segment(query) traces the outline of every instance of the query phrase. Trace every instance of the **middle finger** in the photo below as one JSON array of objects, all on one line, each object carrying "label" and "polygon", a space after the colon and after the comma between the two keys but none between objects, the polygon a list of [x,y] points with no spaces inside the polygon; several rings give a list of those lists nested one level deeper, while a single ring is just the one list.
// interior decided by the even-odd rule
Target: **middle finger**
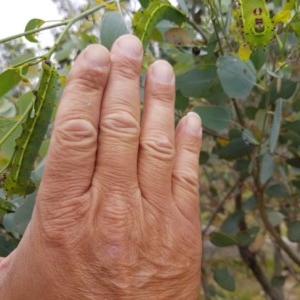
[{"label": "middle finger", "polygon": [[[130,187],[137,188],[137,158],[140,128],[140,95],[139,80],[141,69],[143,52],[141,43],[136,37],[128,35],[120,37],[114,44],[111,51],[111,69],[101,108],[99,139],[97,161],[96,165],[95,180],[100,180],[101,185],[110,189],[113,188],[126,190]],[[120,186],[112,186],[111,182],[117,182]]]}]

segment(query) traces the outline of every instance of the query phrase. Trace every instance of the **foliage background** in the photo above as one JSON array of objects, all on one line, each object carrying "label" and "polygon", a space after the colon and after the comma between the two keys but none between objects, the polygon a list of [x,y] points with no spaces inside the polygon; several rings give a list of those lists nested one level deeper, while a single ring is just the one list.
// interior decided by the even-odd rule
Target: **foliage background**
[{"label": "foliage background", "polygon": [[[15,141],[22,131],[21,125],[34,103],[34,91],[41,73],[40,62],[50,58],[59,70],[62,87],[74,59],[88,44],[100,42],[109,48],[118,35],[132,32],[142,39],[145,50],[143,72],[151,62],[159,58],[167,59],[173,66],[176,74],[176,98],[175,113],[177,121],[189,111],[196,111],[202,118],[204,126],[204,140],[200,158],[201,170],[201,216],[203,236],[203,259],[201,299],[298,299],[300,294],[299,280],[300,205],[300,112],[299,88],[300,72],[300,28],[299,5],[297,1],[274,0],[267,3],[271,16],[277,15],[273,39],[260,48],[248,45],[252,53],[249,59],[244,60],[239,51],[244,44],[242,20],[238,17],[241,12],[236,2],[229,0],[173,0],[172,5],[164,1],[111,1],[91,0],[78,8],[69,0],[62,1],[54,0],[63,16],[62,22],[46,23],[38,18],[28,23],[26,30],[40,31],[49,26],[55,38],[53,46],[47,49],[34,50],[24,42],[25,38],[34,43],[39,43],[39,36],[33,33],[0,40],[1,53],[0,96],[0,164],[2,168],[2,184],[10,170],[9,161],[14,151]],[[30,218],[36,194],[7,197],[3,187],[0,192],[0,255],[6,256],[16,247],[24,232]],[[42,175],[43,165],[51,132],[50,126],[36,160],[31,178],[38,185]],[[256,0],[258,7],[264,5],[262,0]],[[143,73],[141,78],[141,96],[143,93]],[[55,106],[58,99],[52,99]]]}]

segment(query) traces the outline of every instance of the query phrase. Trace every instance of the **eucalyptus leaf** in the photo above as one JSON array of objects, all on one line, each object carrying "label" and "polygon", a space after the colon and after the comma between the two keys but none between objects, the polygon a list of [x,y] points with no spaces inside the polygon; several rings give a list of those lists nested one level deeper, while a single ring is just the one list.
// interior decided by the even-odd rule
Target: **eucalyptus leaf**
[{"label": "eucalyptus leaf", "polygon": [[269,221],[274,227],[280,225],[281,223],[284,219],[285,218],[283,214],[277,211],[271,210],[267,212],[267,214]]},{"label": "eucalyptus leaf", "polygon": [[[25,28],[25,32],[40,28],[45,22],[44,20],[35,18],[33,19],[32,19],[27,23]],[[29,34],[25,35],[26,39],[31,42],[37,43],[39,41],[36,38],[36,34]]]},{"label": "eucalyptus leaf", "polygon": [[104,15],[101,25],[100,37],[102,45],[103,45],[109,49],[111,49],[112,46],[115,40],[119,38],[121,36],[129,33],[128,27],[127,26],[122,15],[118,12],[109,12]]},{"label": "eucalyptus leaf", "polygon": [[182,94],[187,97],[195,97],[195,98],[203,96],[209,89],[215,80],[217,76],[215,67],[209,67],[202,69],[193,69],[183,74],[179,75],[176,79],[176,88],[179,89]]},{"label": "eucalyptus leaf", "polygon": [[246,129],[244,129],[242,133],[242,138],[245,143],[249,145],[257,145],[255,146],[259,145],[259,143],[250,130]]},{"label": "eucalyptus leaf", "polygon": [[218,132],[223,130],[226,129],[229,124],[231,120],[231,117],[229,113],[223,108],[215,106],[198,106],[194,108],[194,111],[199,114],[202,120],[202,122],[203,126],[214,131]]},{"label": "eucalyptus leaf", "polygon": [[231,160],[243,157],[250,154],[252,150],[252,146],[248,144],[246,144],[242,138],[236,138],[229,142],[230,143],[223,147],[219,147],[217,151],[218,154],[220,158],[224,159]]},{"label": "eucalyptus leaf", "polygon": [[221,84],[226,94],[231,98],[244,98],[248,96],[252,90],[256,82],[256,72],[254,67],[251,61],[244,62],[235,56],[222,56],[218,58],[217,65],[217,73],[221,82]]},{"label": "eucalyptus leaf", "polygon": [[250,227],[243,231],[238,233],[236,236],[238,243],[239,246],[244,247],[251,245],[254,242],[257,235],[259,231],[259,227]]},{"label": "eucalyptus leaf", "polygon": [[14,117],[16,114],[16,108],[14,104],[6,99],[3,99],[0,103],[0,117]]},{"label": "eucalyptus leaf", "polygon": [[260,176],[260,181],[263,185],[264,184],[272,177],[274,170],[274,157],[268,152],[264,154],[262,158]]},{"label": "eucalyptus leaf", "polygon": [[300,157],[297,157],[289,159],[286,160],[287,164],[291,165],[292,166],[300,169]]},{"label": "eucalyptus leaf", "polygon": [[280,131],[281,118],[282,112],[282,99],[278,99],[276,102],[276,105],[273,117],[273,120],[271,128],[270,137],[270,153],[273,154],[276,148]]},{"label": "eucalyptus leaf", "polygon": [[293,242],[299,243],[300,241],[300,221],[298,220],[294,220],[296,221],[290,221],[292,222],[288,223],[288,229],[287,236],[290,241]]},{"label": "eucalyptus leaf", "polygon": [[266,192],[269,197],[280,198],[285,198],[289,197],[289,193],[287,189],[283,183],[279,182],[280,183],[276,183],[269,186],[268,187],[266,190]]},{"label": "eucalyptus leaf", "polygon": [[218,232],[214,231],[216,232],[212,232],[209,236],[211,243],[218,247],[225,247],[232,246],[237,244],[237,241],[235,237],[231,235],[227,234],[223,232]]},{"label": "eucalyptus leaf", "polygon": [[270,100],[268,101],[274,102],[278,99],[289,99],[295,92],[298,85],[297,82],[295,82],[286,78],[282,78],[280,82],[280,88],[278,88],[277,81],[275,80],[274,79],[270,87],[270,93],[269,91],[266,95],[266,98]]},{"label": "eucalyptus leaf", "polygon": [[4,72],[0,74],[0,98],[4,95],[19,83],[21,80],[22,79],[21,72],[20,68],[11,68],[4,71]]},{"label": "eucalyptus leaf", "polygon": [[11,232],[11,233],[15,232],[15,231],[14,214],[16,213],[10,213],[6,214],[3,218],[3,221],[2,222],[4,227],[7,232]]},{"label": "eucalyptus leaf", "polygon": [[188,108],[189,104],[189,98],[182,95],[180,91],[179,90],[176,92],[175,109],[182,111],[184,111]]},{"label": "eucalyptus leaf", "polygon": [[2,257],[6,257],[8,255],[17,247],[18,243],[16,239],[7,239],[6,237],[2,236],[0,236],[0,256]]},{"label": "eucalyptus leaf", "polygon": [[227,269],[227,267],[224,267],[220,268],[214,269],[214,279],[218,284],[221,287],[226,290],[233,292],[235,289],[235,283],[234,279]]},{"label": "eucalyptus leaf", "polygon": [[238,227],[238,223],[244,216],[244,212],[240,210],[238,211],[236,211],[228,216],[223,222],[221,225],[221,228],[222,232],[232,235],[233,235],[237,234],[239,230]]},{"label": "eucalyptus leaf", "polygon": [[14,215],[14,221],[15,229],[20,235],[24,234],[26,228],[31,218],[32,212],[34,207],[36,194],[35,193],[27,197],[23,204],[16,211]]}]

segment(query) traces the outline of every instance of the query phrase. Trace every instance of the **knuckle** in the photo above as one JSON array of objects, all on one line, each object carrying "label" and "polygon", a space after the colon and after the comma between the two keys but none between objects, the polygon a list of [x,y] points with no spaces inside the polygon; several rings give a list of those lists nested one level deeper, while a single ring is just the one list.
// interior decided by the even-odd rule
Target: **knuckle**
[{"label": "knuckle", "polygon": [[150,139],[145,139],[141,140],[141,148],[155,158],[168,161],[173,160],[175,153],[174,145],[173,142],[164,135],[157,135],[155,136],[154,136]]},{"label": "knuckle", "polygon": [[[41,233],[42,239],[47,243],[53,246],[62,247],[66,247],[73,243],[72,238],[70,238],[70,228],[78,228],[80,223],[81,225],[84,217],[88,211],[88,205],[78,199],[64,199],[60,204],[59,208],[54,210],[52,206],[44,206],[38,205],[37,208],[39,210],[38,215],[41,219],[39,223],[41,225],[39,226]],[[55,196],[50,195],[45,199],[39,199],[40,202],[43,201],[47,202],[52,199],[53,201],[57,201],[57,198],[53,199]]]},{"label": "knuckle", "polygon": [[114,55],[112,59],[114,67],[112,69],[112,77],[115,78],[123,78],[131,80],[135,80],[139,78],[140,74],[140,67],[141,63],[127,57],[122,57],[122,59],[116,58]]},{"label": "knuckle", "polygon": [[76,144],[76,147],[80,146],[81,147],[85,147],[90,146],[95,143],[97,139],[98,133],[96,129],[89,121],[82,119],[71,119],[61,123],[55,124],[54,130],[54,134],[55,142],[54,144],[63,146],[65,149],[66,143],[69,146]]},{"label": "knuckle", "polygon": [[200,136],[188,136],[190,137],[186,138],[182,147],[182,150],[192,154],[196,152],[199,152],[199,148],[201,139]]},{"label": "knuckle", "polygon": [[192,187],[193,192],[196,191],[198,191],[199,187],[199,176],[193,171],[180,171],[176,170],[178,171],[173,171],[173,177],[178,185],[182,186],[183,188]]},{"label": "knuckle", "polygon": [[99,92],[99,90],[104,84],[106,80],[105,71],[97,70],[85,70],[78,74],[74,75],[71,74],[68,80],[67,86],[66,87],[66,91],[72,91],[72,93],[77,92],[91,93],[95,92]]},{"label": "knuckle", "polygon": [[127,112],[114,112],[116,113],[112,113],[108,114],[102,118],[100,126],[101,126],[101,131],[103,132],[108,131],[108,134],[113,135],[116,133],[119,135],[122,134],[138,137],[140,133],[140,128],[138,120],[131,113]]}]

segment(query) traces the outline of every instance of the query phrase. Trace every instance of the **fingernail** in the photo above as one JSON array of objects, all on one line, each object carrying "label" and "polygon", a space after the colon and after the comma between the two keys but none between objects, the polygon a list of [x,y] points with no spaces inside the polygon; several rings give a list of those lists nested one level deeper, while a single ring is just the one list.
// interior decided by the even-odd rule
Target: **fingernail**
[{"label": "fingernail", "polygon": [[124,54],[130,57],[137,58],[141,58],[141,57],[143,54],[143,50],[141,42],[134,36],[132,35],[124,35],[126,36],[121,36],[117,41],[117,46],[121,49]]},{"label": "fingernail", "polygon": [[189,112],[187,115],[186,126],[186,131],[193,135],[197,136],[201,136],[202,134],[202,122],[200,117],[197,113],[193,112]]},{"label": "fingernail", "polygon": [[98,45],[90,45],[84,50],[83,54],[86,63],[92,67],[105,67],[109,65],[110,59],[108,53],[109,52],[105,53],[104,51],[108,51],[100,48],[102,46]]},{"label": "fingernail", "polygon": [[157,81],[161,83],[168,84],[173,82],[174,80],[174,73],[172,68],[169,63],[168,63],[164,61],[156,61],[152,66],[152,74]]}]

